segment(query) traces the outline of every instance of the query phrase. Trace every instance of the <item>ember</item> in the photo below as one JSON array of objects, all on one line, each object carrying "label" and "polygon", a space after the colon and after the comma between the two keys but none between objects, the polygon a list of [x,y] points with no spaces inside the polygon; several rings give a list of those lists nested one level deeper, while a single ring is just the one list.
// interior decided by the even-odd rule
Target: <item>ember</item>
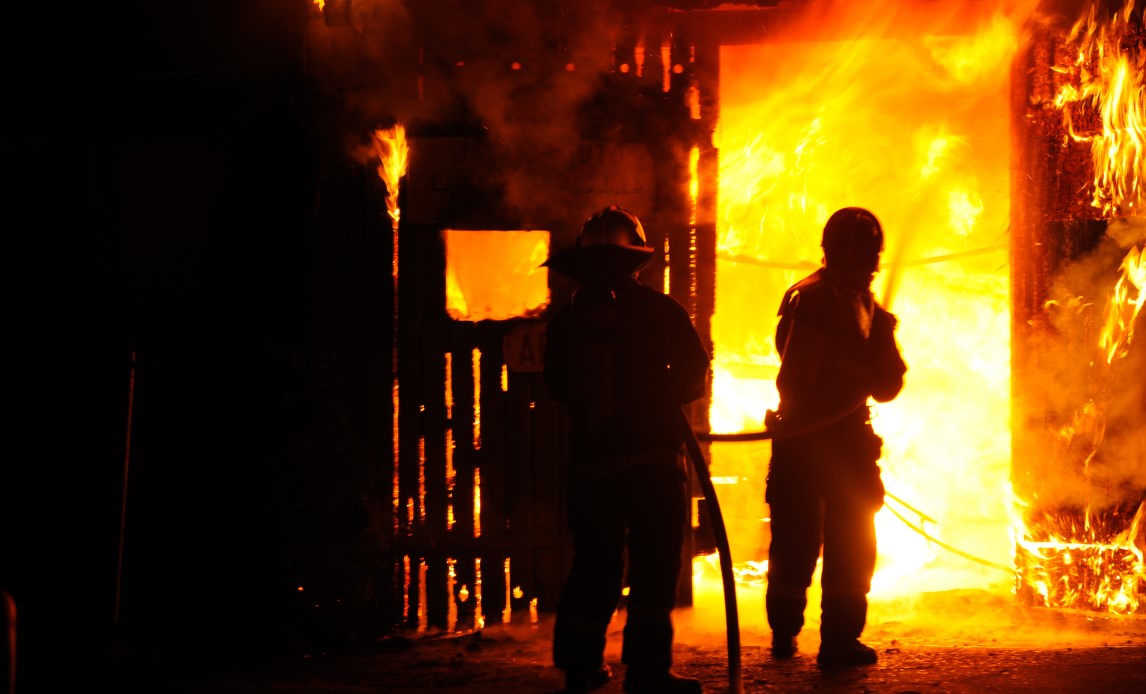
[{"label": "ember", "polygon": [[1016,591],[1033,603],[1051,607],[1089,609],[1128,614],[1139,612],[1146,592],[1146,572],[1142,548],[1134,543],[1142,529],[1146,503],[1139,506],[1129,525],[1125,525],[1125,514],[1114,514],[1110,517],[1094,518],[1088,514],[1044,516],[1039,524],[1028,524],[1028,537],[1018,538],[1016,562],[1020,571]]}]

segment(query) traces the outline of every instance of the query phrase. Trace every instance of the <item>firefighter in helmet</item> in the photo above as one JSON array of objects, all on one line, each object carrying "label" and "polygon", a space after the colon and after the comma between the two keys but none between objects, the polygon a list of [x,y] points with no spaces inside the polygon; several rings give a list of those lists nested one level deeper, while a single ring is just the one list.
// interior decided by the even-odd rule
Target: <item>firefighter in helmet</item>
[{"label": "firefighter in helmet", "polygon": [[781,300],[775,343],[782,359],[776,382],[780,397],[777,411],[769,411],[765,421],[773,439],[765,499],[770,508],[771,536],[765,613],[773,633],[772,656],[779,659],[792,657],[797,651],[796,637],[803,627],[807,593],[822,550],[821,644],[816,662],[822,667],[871,664],[877,661],[877,653],[859,640],[867,619],[867,600],[876,561],[875,515],[885,501],[879,465],[883,442],[871,425],[868,401],[887,402],[896,397],[903,387],[906,368],[895,339],[896,318],[876,302],[870,288],[884,245],[884,234],[878,219],[867,209],[849,206],[833,213],[822,230],[823,266],[788,289]]},{"label": "firefighter in helmet", "polygon": [[700,693],[700,682],[671,673],[674,632],[670,614],[674,607],[690,501],[680,431],[674,426],[681,405],[704,396],[711,359],[686,310],[676,300],[639,282],[638,273],[653,256],[640,221],[630,212],[612,205],[586,219],[573,247],[555,254],[544,264],[581,284],[548,324],[543,375],[552,397],[564,406],[570,417],[567,511],[573,546],[572,564],[557,606],[553,642],[554,664],[564,671],[567,692],[582,692],[603,687],[613,676],[604,659],[607,627],[619,605],[626,577],[629,585],[622,651],[625,692]]}]

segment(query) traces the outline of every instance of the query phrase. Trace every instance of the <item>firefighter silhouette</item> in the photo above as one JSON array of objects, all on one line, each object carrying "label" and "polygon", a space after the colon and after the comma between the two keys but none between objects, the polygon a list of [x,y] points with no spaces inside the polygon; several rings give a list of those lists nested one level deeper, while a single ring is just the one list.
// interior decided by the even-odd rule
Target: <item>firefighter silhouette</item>
[{"label": "firefighter silhouette", "polygon": [[622,647],[625,692],[701,692],[700,682],[671,673],[674,632],[670,614],[674,606],[689,504],[682,440],[675,423],[682,405],[704,396],[711,359],[686,310],[672,298],[640,283],[637,274],[653,256],[640,221],[630,212],[611,205],[585,220],[574,247],[552,255],[545,265],[581,283],[570,301],[557,310],[549,323],[545,342],[544,375],[550,393],[570,414],[570,459],[566,501],[574,554],[557,607],[553,643],[554,664],[564,671],[567,692],[582,692],[603,687],[613,676],[604,659],[607,627],[619,605],[627,573],[629,589]]},{"label": "firefighter silhouette", "polygon": [[880,223],[870,211],[851,206],[834,212],[826,224],[822,235],[823,266],[788,289],[781,302],[775,340],[782,361],[776,381],[780,397],[777,411],[767,413],[766,424],[774,439],[764,501],[770,506],[771,531],[765,613],[773,633],[772,656],[782,659],[796,654],[796,637],[803,627],[808,590],[822,550],[821,645],[816,662],[823,667],[876,663],[877,653],[859,640],[867,620],[867,600],[876,561],[875,513],[884,505],[884,489],[878,465],[883,441],[872,429],[868,399],[886,403],[901,392],[906,367],[894,337],[896,318],[876,302],[870,288],[883,249],[884,235]]}]

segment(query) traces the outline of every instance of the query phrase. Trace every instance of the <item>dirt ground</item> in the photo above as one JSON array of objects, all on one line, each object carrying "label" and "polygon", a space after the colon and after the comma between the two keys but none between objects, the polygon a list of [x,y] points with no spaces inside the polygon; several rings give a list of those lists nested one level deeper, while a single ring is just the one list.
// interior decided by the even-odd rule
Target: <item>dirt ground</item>
[{"label": "dirt ground", "polygon": [[[877,649],[881,660],[873,666],[822,672],[815,666],[818,622],[812,618],[800,638],[800,654],[791,661],[773,662],[769,656],[770,634],[762,616],[762,590],[738,589],[740,673],[731,668],[722,596],[700,594],[692,607],[676,611],[676,672],[701,679],[707,692],[729,692],[737,678],[742,692],[886,692],[900,694],[919,692],[1102,692],[1146,692],[1146,615],[1116,615],[1019,607],[1012,596],[997,591],[957,590],[873,603],[864,640]],[[560,672],[551,666],[552,618],[544,617],[531,624],[496,624],[468,634],[392,636],[354,654],[301,658],[188,684],[182,691],[192,694],[335,694],[444,692],[504,694],[557,693],[564,687]],[[620,633],[625,616],[622,610],[611,624],[606,658],[616,677],[601,693],[621,692]]]}]

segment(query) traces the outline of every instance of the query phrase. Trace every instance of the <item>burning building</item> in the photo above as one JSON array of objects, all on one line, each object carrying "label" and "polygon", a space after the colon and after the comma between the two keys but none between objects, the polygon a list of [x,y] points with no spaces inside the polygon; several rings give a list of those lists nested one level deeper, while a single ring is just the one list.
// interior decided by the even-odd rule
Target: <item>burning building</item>
[{"label": "burning building", "polygon": [[[259,259],[289,227],[306,258],[275,256],[248,294],[262,299],[289,272],[305,277],[304,326],[278,358],[292,377],[280,420],[256,422],[286,442],[277,456],[282,479],[272,494],[228,492],[243,519],[257,498],[286,529],[280,583],[305,630],[329,646],[331,633],[468,631],[496,621],[528,621],[553,609],[569,560],[562,501],[565,421],[543,388],[540,357],[546,317],[575,287],[539,266],[550,250],[569,246],[587,213],[614,202],[639,214],[658,252],[640,277],[686,305],[715,358],[710,392],[689,411],[707,454],[729,533],[738,582],[746,592],[765,579],[768,527],[763,485],[770,445],[718,436],[758,432],[775,401],[775,312],[784,287],[820,264],[819,232],[830,211],[849,204],[873,209],[889,232],[877,297],[901,319],[898,335],[909,369],[901,398],[875,409],[889,496],[877,520],[881,549],[873,597],[962,588],[999,590],[1030,606],[1140,615],[1146,586],[1146,398],[1142,342],[1146,183],[1146,50],[1141,1],[973,0],[578,2],[328,0],[298,3],[291,45],[303,128],[246,124],[263,144],[242,172],[270,199],[289,198],[299,213],[271,205],[227,224],[265,234],[229,252]],[[162,403],[154,396],[159,347],[141,341],[121,551],[124,623],[152,619],[140,594],[184,569],[169,538],[140,539],[147,517],[167,520],[165,488],[139,491],[160,458],[198,466],[218,454],[194,436],[179,436],[190,452],[163,450]],[[713,529],[698,485],[681,605],[714,588]],[[197,373],[180,371],[215,343],[171,329],[178,392],[202,387],[193,374],[235,373],[230,349]],[[151,172],[159,160],[180,162],[179,180],[209,190],[211,152],[172,146],[130,155]],[[277,190],[279,151],[304,140],[314,176],[303,189]],[[167,315],[144,291],[180,279],[139,269],[136,314]],[[127,219],[138,256],[159,254],[146,213]],[[228,328],[239,333],[271,318],[259,305],[230,308]],[[171,251],[171,268],[191,273],[195,255]],[[161,551],[167,568],[150,570],[138,558]],[[146,198],[154,181],[141,175],[131,181]],[[227,394],[247,381],[227,378]]]},{"label": "burning building", "polygon": [[[331,2],[314,8],[309,36],[313,76],[362,122],[347,139],[371,137],[386,147],[351,149],[372,173],[380,230],[391,248],[393,289],[392,460],[380,460],[387,521],[379,532],[393,567],[389,591],[407,628],[474,628],[489,619],[527,619],[553,607],[565,563],[560,505],[562,419],[539,385],[540,347],[547,308],[568,298],[571,288],[539,267],[549,249],[568,245],[586,211],[616,201],[647,219],[658,258],[642,275],[687,306],[715,354],[711,394],[691,412],[700,432],[731,433],[761,429],[763,411],[775,403],[774,311],[784,287],[819,264],[818,231],[832,208],[856,203],[877,211],[890,233],[877,293],[901,319],[899,337],[911,370],[903,397],[876,410],[890,496],[879,519],[881,547],[876,593],[1004,584],[1030,604],[1135,614],[1142,608],[1146,459],[1140,326],[1143,289],[1144,33],[1137,3],[930,2],[597,4],[516,14],[499,2],[462,10],[446,2],[400,8],[385,3]],[[714,442],[707,447],[732,536],[740,581],[749,582],[766,566],[767,521],[762,488],[768,445]],[[704,500],[698,493],[693,548],[701,562],[680,598],[688,604],[712,547]],[[469,15],[463,24],[435,20],[456,13]],[[386,77],[385,89],[371,82],[371,67]]]}]

